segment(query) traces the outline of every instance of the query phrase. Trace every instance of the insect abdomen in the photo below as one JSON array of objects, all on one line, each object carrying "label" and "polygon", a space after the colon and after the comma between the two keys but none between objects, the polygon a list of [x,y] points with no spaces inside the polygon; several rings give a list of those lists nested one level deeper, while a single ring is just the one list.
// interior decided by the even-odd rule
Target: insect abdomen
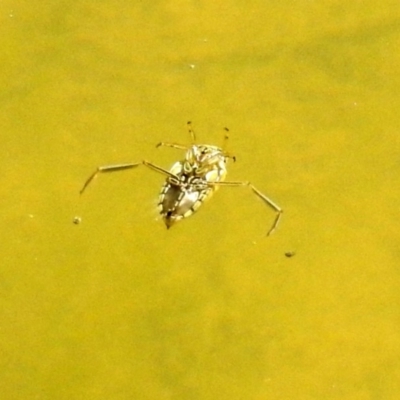
[{"label": "insect abdomen", "polygon": [[211,188],[196,190],[190,187],[188,188],[183,188],[177,185],[166,183],[163,187],[160,195],[158,207],[161,214],[168,228],[174,223],[193,214],[203,203],[207,197],[211,194],[212,190]]}]

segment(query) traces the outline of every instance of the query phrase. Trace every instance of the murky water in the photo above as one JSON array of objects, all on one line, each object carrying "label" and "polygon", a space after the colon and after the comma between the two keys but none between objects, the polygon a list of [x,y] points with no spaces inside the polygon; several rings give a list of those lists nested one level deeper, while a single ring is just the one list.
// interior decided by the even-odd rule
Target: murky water
[{"label": "murky water", "polygon": [[[382,3],[332,1],[279,3],[262,1],[211,3],[190,1],[122,4],[112,0],[100,2],[52,2],[33,7],[30,2],[5,2],[1,16],[0,119],[2,138],[0,218],[2,222],[1,312],[1,352],[0,389],[4,399],[352,399],[398,399],[400,388],[399,196],[399,84],[400,4],[387,0]],[[225,126],[230,128],[229,150],[238,160],[229,165],[229,180],[249,180],[284,209],[283,221],[271,238],[264,237],[275,216],[248,188],[221,188],[198,213],[167,231],[154,209],[164,177],[144,168],[99,176],[81,198],[78,190],[97,165],[148,160],[166,168],[183,156],[180,150],[154,147],[159,141],[190,142],[185,124],[191,119],[199,142],[221,145]],[[73,224],[74,217],[81,217],[81,224]]]}]

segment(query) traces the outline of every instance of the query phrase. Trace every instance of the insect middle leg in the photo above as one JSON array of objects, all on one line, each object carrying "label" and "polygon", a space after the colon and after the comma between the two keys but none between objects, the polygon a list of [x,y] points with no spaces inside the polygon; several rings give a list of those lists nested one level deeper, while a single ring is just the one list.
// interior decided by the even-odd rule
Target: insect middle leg
[{"label": "insect middle leg", "polygon": [[262,200],[271,208],[276,212],[276,216],[274,221],[271,227],[267,233],[267,236],[271,235],[275,230],[278,225],[282,215],[283,211],[279,206],[268,197],[256,188],[251,182],[246,181],[228,182],[221,182],[209,183],[210,186],[247,186]]},{"label": "insect middle leg", "polygon": [[129,169],[135,168],[141,165],[144,165],[155,171],[163,174],[168,176],[175,177],[175,175],[165,169],[145,160],[137,163],[114,164],[116,165],[99,166],[92,175],[91,174],[84,184],[81,190],[80,189],[80,194],[82,194],[90,183],[96,178],[99,173],[104,173],[120,171],[124,170]]}]

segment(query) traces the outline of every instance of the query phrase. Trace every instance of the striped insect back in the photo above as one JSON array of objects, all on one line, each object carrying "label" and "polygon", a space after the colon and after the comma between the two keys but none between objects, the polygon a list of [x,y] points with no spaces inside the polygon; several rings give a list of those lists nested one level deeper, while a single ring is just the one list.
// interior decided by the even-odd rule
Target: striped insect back
[{"label": "striped insect back", "polygon": [[224,153],[222,149],[215,146],[203,145],[192,145],[186,153],[185,160],[176,162],[172,167],[170,171],[173,176],[168,177],[161,190],[158,207],[159,211],[163,218],[167,227],[171,227],[174,223],[193,214],[208,198],[210,198],[218,186],[213,184],[224,181],[226,174],[226,164],[228,156]]},{"label": "striped insect back", "polygon": [[270,235],[274,231],[278,224],[283,211],[280,207],[259,190],[249,181],[225,181],[227,170],[227,163],[229,158],[236,159],[220,147],[196,143],[195,135],[190,122],[187,123],[188,130],[192,138],[192,144],[188,146],[175,143],[159,143],[157,147],[163,146],[170,147],[186,151],[185,158],[181,161],[175,162],[169,171],[164,168],[145,160],[140,162],[111,165],[97,167],[93,174],[86,180],[80,192],[82,194],[90,183],[101,173],[120,171],[134,168],[143,165],[167,177],[160,191],[158,205],[158,209],[168,229],[175,223],[194,214],[204,202],[211,197],[219,186],[247,186],[266,204],[276,212],[275,220],[266,235]]}]

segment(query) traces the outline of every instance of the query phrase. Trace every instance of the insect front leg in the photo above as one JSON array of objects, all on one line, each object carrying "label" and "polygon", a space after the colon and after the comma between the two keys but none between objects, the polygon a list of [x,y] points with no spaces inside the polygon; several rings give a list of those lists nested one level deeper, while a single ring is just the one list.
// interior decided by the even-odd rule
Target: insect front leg
[{"label": "insect front leg", "polygon": [[[183,150],[189,150],[187,149],[191,146],[187,146],[177,143],[161,142],[156,145],[157,148],[162,146],[165,147],[170,147]],[[192,143],[194,143],[196,142],[196,138],[194,130],[192,128],[191,122],[189,121],[188,120],[187,125],[188,132],[192,139]]]},{"label": "insect front leg", "polygon": [[161,142],[156,145],[156,148],[161,147],[170,147],[183,150],[188,150],[188,146],[182,145],[177,143]]},{"label": "insect front leg", "polygon": [[279,206],[268,197],[260,191],[250,182],[246,181],[242,182],[238,181],[239,182],[221,182],[209,183],[210,186],[247,186],[262,200],[272,209],[276,212],[276,216],[274,221],[271,227],[267,233],[267,236],[271,235],[275,230],[278,225],[282,215],[283,211]]},{"label": "insect front leg", "polygon": [[81,190],[80,189],[80,194],[82,194],[90,183],[96,178],[98,174],[102,173],[115,172],[138,167],[140,165],[144,165],[148,167],[154,171],[161,173],[165,175],[174,177],[176,176],[165,169],[145,160],[142,161],[137,163],[114,164],[116,165],[99,166],[92,175],[91,174],[84,184]]}]

